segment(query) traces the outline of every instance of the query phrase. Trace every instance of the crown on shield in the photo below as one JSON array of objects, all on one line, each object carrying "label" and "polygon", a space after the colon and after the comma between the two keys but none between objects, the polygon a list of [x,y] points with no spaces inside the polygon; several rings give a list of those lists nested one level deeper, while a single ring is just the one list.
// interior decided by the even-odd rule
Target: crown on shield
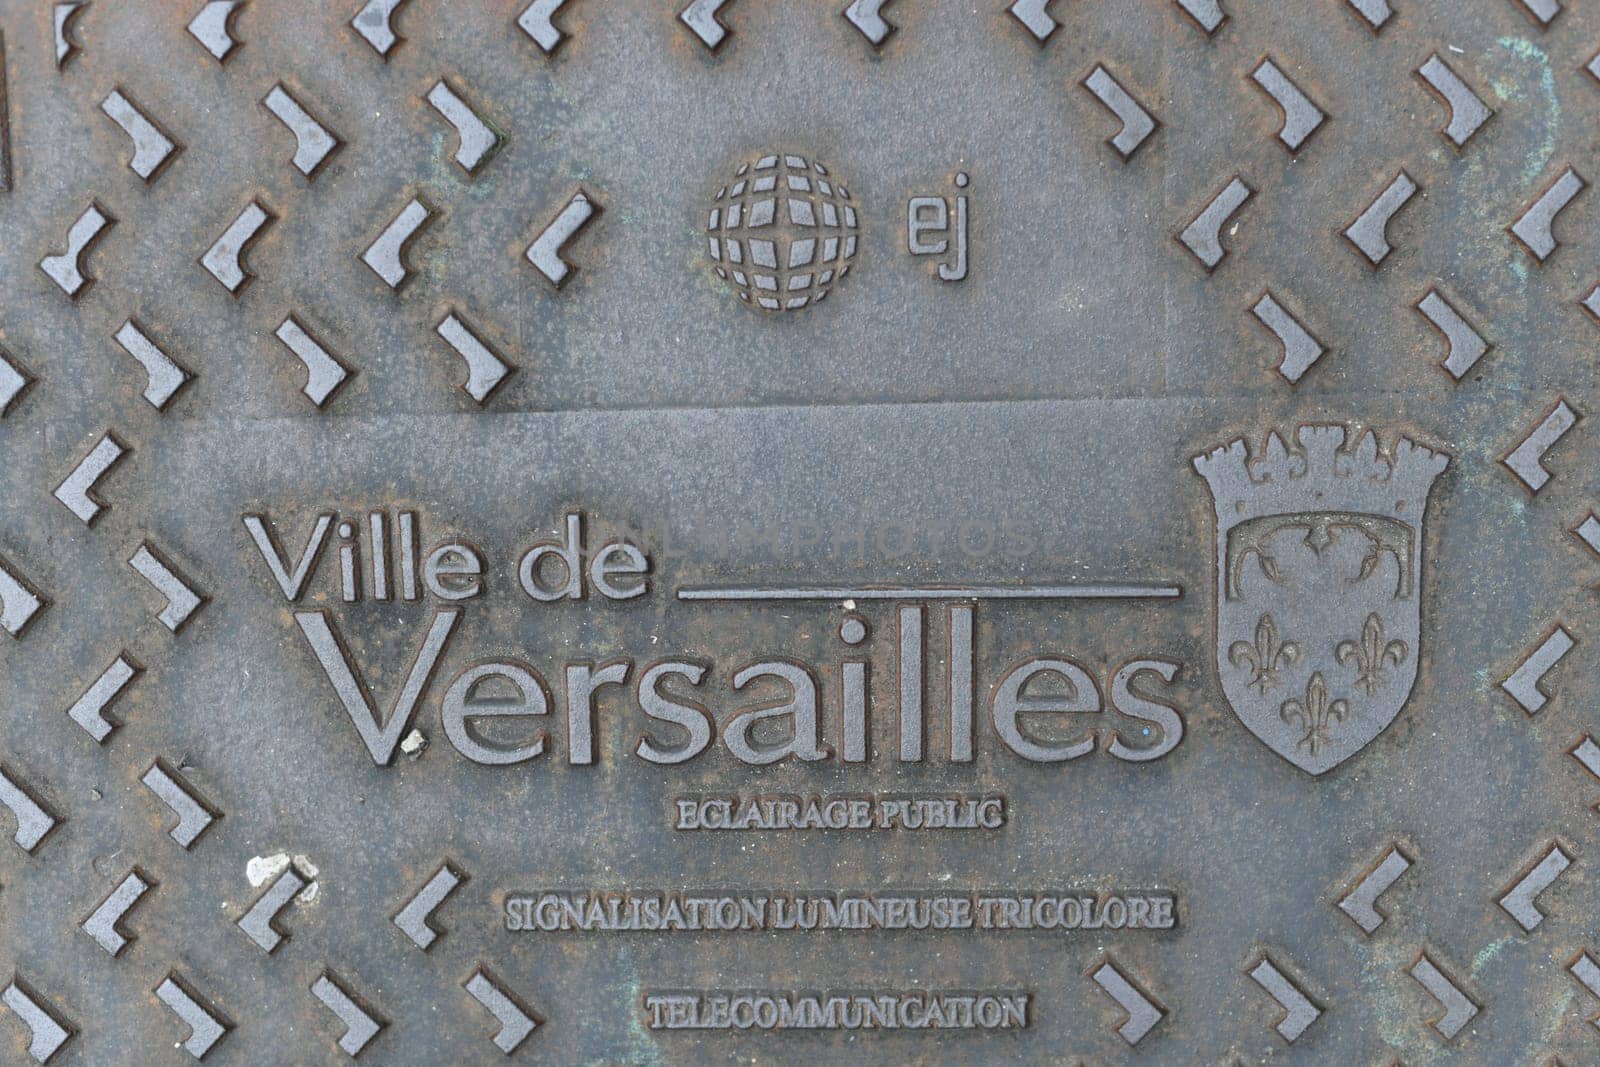
[{"label": "crown on shield", "polygon": [[1350,512],[1395,517],[1420,527],[1427,496],[1434,480],[1449,465],[1450,455],[1419,445],[1405,436],[1398,437],[1392,449],[1380,450],[1376,435],[1368,429],[1350,449],[1345,449],[1346,429],[1339,425],[1300,425],[1294,435],[1299,447],[1291,449],[1276,432],[1269,433],[1263,448],[1252,453],[1242,437],[1194,458],[1194,466],[1210,485],[1219,519],[1228,527],[1259,516],[1312,512]]}]

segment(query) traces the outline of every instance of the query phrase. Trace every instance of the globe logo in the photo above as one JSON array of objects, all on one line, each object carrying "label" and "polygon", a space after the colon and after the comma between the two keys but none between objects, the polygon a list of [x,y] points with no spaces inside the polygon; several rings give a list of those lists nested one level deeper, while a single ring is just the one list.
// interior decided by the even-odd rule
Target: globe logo
[{"label": "globe logo", "polygon": [[717,191],[707,222],[707,239],[712,268],[718,277],[729,282],[742,301],[767,311],[795,311],[822,300],[849,268],[857,249],[859,230],[857,214],[849,193],[821,163],[793,154],[766,154],[740,164],[731,181]]}]

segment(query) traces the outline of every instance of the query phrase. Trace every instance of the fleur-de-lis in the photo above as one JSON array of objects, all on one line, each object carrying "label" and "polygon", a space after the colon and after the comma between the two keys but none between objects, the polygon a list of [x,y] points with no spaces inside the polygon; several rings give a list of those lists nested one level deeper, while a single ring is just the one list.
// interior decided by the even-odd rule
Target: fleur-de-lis
[{"label": "fleur-de-lis", "polygon": [[1336,646],[1336,658],[1343,665],[1355,664],[1357,668],[1356,685],[1370,696],[1384,683],[1386,676],[1384,665],[1387,661],[1397,666],[1408,656],[1408,647],[1405,642],[1397,639],[1385,643],[1383,621],[1377,613],[1370,613],[1366,619],[1359,640],[1343,640]]},{"label": "fleur-de-lis", "polygon": [[1287,701],[1280,707],[1280,719],[1286,723],[1298,723],[1303,732],[1297,747],[1309,748],[1312,755],[1316,755],[1322,746],[1331,743],[1330,728],[1332,724],[1344,721],[1349,711],[1348,703],[1342,699],[1330,700],[1327,686],[1321,673],[1315,672],[1308,683],[1304,701],[1293,699]]},{"label": "fleur-de-lis", "polygon": [[1263,614],[1257,622],[1254,644],[1241,640],[1233,643],[1229,651],[1229,660],[1237,668],[1243,668],[1248,664],[1252,674],[1248,684],[1262,695],[1277,685],[1280,666],[1293,663],[1299,658],[1299,648],[1294,642],[1280,641],[1276,623],[1270,614]]}]

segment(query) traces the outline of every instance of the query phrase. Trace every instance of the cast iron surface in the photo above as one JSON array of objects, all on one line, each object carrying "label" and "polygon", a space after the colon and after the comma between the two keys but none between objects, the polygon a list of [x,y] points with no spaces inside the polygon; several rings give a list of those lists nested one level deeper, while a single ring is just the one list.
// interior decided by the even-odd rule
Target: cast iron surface
[{"label": "cast iron surface", "polygon": [[[1600,749],[1593,743],[1600,522],[1593,522],[1597,219],[1600,13],[1575,0],[1136,0],[650,3],[627,0],[0,2],[0,624],[0,872],[0,1059],[58,1063],[491,1062],[790,1063],[1588,1063],[1600,1058],[1594,913]],[[639,893],[1158,897],[1176,901],[1171,929],[516,932],[514,900],[550,890]],[[1027,998],[1026,1026],[663,1029],[660,997],[921,992]],[[995,830],[674,830],[678,797],[777,795],[1004,797],[1006,822]],[[543,753],[493,767],[468,757],[446,721],[445,690],[477,663],[522,664],[548,688],[549,717],[481,720],[467,733],[503,754],[546,734]],[[716,721],[705,752],[669,765],[636,754],[686,737],[640,707],[639,677],[663,661],[704,666],[703,685],[666,684]],[[478,597],[402,596],[402,521],[421,561],[439,544],[468,545],[484,562]],[[779,662],[815,681],[821,747],[782,716],[757,733],[787,759],[739,758],[739,712],[796,695]],[[540,601],[518,579],[529,547],[565,537],[569,514],[583,525],[582,598]],[[596,695],[592,763],[577,762],[566,704],[575,670],[624,661],[627,680]],[[1035,660],[1071,662],[1027,692],[1104,709],[1024,712],[1020,739],[1004,736],[1006,673]],[[258,515],[290,569],[330,515],[305,585],[286,596],[245,519]],[[590,569],[612,541],[635,545],[650,571],[607,597]],[[972,756],[952,723],[963,620],[971,625]],[[379,720],[362,731],[329,676],[337,660],[359,674]],[[864,734],[846,723],[846,660],[865,661],[871,705]],[[420,654],[437,656],[409,720],[384,722]],[[1113,677],[1135,662],[1138,692],[1182,720],[1128,714]],[[359,600],[342,597],[339,546],[358,546]]]}]

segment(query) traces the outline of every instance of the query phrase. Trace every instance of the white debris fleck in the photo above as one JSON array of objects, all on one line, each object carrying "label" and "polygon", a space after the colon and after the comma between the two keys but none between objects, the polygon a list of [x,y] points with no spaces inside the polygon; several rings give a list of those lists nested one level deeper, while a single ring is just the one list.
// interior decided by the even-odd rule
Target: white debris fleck
[{"label": "white debris fleck", "polygon": [[304,854],[296,854],[293,858],[293,865],[296,869],[309,883],[297,894],[296,901],[302,904],[311,904],[316,900],[320,884],[315,880],[319,872],[318,867]]},{"label": "white debris fleck", "polygon": [[413,728],[400,742],[400,750],[410,756],[414,757],[420,754],[427,744],[427,737],[418,729]]},{"label": "white debris fleck", "polygon": [[854,610],[856,607],[856,603],[854,599],[847,599],[843,601],[843,608],[846,610]]},{"label": "white debris fleck", "polygon": [[296,897],[302,903],[310,903],[316,899],[318,888],[315,879],[319,872],[318,867],[304,854],[295,854],[292,858],[286,851],[270,855],[253,857],[246,864],[246,876],[251,886],[258,888],[277,877],[292,864],[301,876],[310,883]]},{"label": "white debris fleck", "polygon": [[277,853],[272,855],[252,857],[246,864],[246,877],[252,887],[259,887],[278,875],[289,866],[291,859],[287,853]]}]

